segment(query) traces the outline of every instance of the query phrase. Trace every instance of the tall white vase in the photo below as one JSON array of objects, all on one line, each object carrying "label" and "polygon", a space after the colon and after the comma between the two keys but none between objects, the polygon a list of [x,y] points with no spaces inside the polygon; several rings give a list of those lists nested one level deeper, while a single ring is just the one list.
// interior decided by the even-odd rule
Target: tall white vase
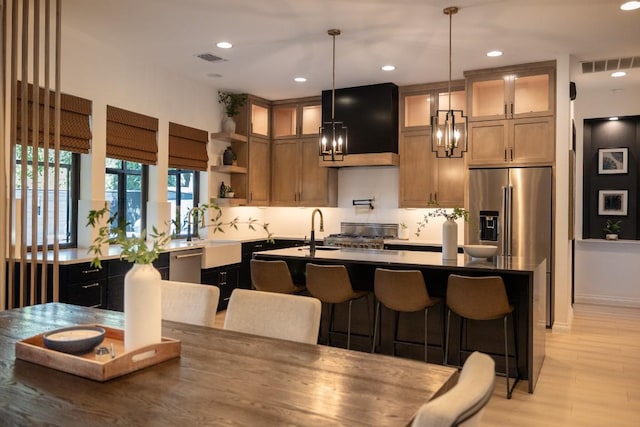
[{"label": "tall white vase", "polygon": [[228,133],[234,133],[236,129],[236,124],[233,118],[228,116],[225,116],[222,121],[221,127],[223,132]]},{"label": "tall white vase", "polygon": [[456,222],[452,219],[448,219],[443,223],[442,254],[443,260],[457,260],[457,243],[458,227]]},{"label": "tall white vase", "polygon": [[162,298],[161,276],[158,270],[151,264],[135,264],[125,276],[124,291],[124,306],[125,320],[124,339],[126,352],[152,344],[161,342],[161,318]]}]

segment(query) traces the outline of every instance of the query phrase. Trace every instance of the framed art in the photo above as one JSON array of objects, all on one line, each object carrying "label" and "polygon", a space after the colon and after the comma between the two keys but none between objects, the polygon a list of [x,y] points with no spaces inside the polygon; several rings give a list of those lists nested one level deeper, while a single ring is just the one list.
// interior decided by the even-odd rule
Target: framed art
[{"label": "framed art", "polygon": [[599,197],[598,214],[602,215],[623,216],[627,216],[627,202],[628,190],[599,190]]},{"label": "framed art", "polygon": [[623,174],[628,173],[628,148],[614,148],[598,149],[598,174]]}]

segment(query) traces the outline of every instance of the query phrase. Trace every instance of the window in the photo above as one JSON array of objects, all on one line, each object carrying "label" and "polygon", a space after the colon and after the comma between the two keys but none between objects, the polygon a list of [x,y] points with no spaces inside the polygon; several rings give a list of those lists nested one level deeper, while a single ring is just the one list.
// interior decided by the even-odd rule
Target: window
[{"label": "window", "polygon": [[[21,177],[23,164],[22,159],[22,150],[19,145],[16,150],[15,197],[22,200],[22,205],[26,210],[26,243],[28,247],[32,247],[32,227],[33,197],[32,178],[36,172],[38,189],[36,197],[37,223],[37,242],[38,250],[42,247],[44,234],[42,231],[46,218],[48,247],[52,248],[55,236],[59,239],[60,247],[74,247],[76,243],[77,202],[79,195],[79,154],[60,150],[59,184],[58,197],[59,208],[58,219],[58,229],[54,229],[54,209],[55,185],[54,150],[48,150],[48,181],[47,186],[45,190],[45,153],[43,148],[38,148],[37,159],[33,157],[33,147],[27,146],[27,160],[26,164],[27,188],[23,195]],[[44,207],[45,191],[48,192],[48,203]]]},{"label": "window", "polygon": [[198,205],[199,201],[198,197],[199,191],[199,173],[196,171],[172,168],[170,168],[168,174],[168,200],[171,204],[171,211],[174,215],[171,230],[171,232],[179,236],[187,236],[187,226],[186,215],[191,208]]},{"label": "window", "polygon": [[146,213],[148,174],[148,167],[140,163],[122,160],[106,158],[105,195],[111,214],[117,213],[118,222],[126,221],[126,230],[128,235],[139,235],[146,226]]}]

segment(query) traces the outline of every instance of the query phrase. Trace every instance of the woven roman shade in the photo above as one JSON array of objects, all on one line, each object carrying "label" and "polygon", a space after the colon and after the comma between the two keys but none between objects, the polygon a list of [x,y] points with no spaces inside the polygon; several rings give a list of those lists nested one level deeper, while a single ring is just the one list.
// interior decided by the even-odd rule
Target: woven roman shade
[{"label": "woven roman shade", "polygon": [[203,171],[207,171],[208,158],[207,149],[208,135],[207,131],[197,129],[170,122],[169,125],[169,158],[168,163],[170,167],[182,169]]},{"label": "woven roman shade", "polygon": [[[89,153],[91,137],[90,118],[92,111],[92,102],[86,99],[61,93],[60,132],[60,149],[78,153]],[[28,115],[27,119],[28,137],[28,143],[33,145],[33,116],[34,112],[33,97],[33,85],[28,83]],[[38,108],[39,118],[39,133],[38,143],[40,147],[44,147],[44,98],[45,92],[44,88],[39,88],[39,104]],[[21,143],[23,121],[22,114],[22,82],[18,81],[17,86],[17,142]],[[53,148],[55,143],[54,138],[54,122],[55,92],[50,90],[49,109],[49,147]]]},{"label": "woven roman shade", "polygon": [[107,105],[106,150],[106,156],[111,158],[142,163],[142,164],[153,165],[157,164],[157,141],[158,119],[118,108]]}]

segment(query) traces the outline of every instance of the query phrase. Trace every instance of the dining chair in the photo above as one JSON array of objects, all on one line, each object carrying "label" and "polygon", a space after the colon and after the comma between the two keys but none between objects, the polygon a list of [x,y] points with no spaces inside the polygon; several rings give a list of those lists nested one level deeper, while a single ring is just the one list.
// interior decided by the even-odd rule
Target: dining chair
[{"label": "dining chair", "polygon": [[493,393],[495,378],[495,363],[492,358],[483,353],[474,352],[466,360],[460,373],[457,384],[442,395],[422,405],[416,414],[410,427],[455,427],[459,426],[470,427],[479,426],[484,408],[489,401]]},{"label": "dining chair", "polygon": [[227,309],[224,324],[224,329],[257,335],[305,343],[317,344],[321,312],[321,304],[319,300],[312,297],[242,289],[237,288],[232,292]]},{"label": "dining chair", "polygon": [[270,261],[251,259],[250,264],[251,280],[253,288],[259,291],[293,294],[298,294],[305,290],[304,286],[295,285],[286,262],[281,260],[276,260]]},{"label": "dining chair", "polygon": [[215,320],[220,294],[219,288],[211,285],[198,284],[165,280],[162,280],[162,319],[184,323],[210,327],[214,327]]},{"label": "dining chair", "polygon": [[[395,356],[397,344],[414,345],[424,346],[424,361],[427,362],[428,342],[428,309],[441,303],[441,299],[429,295],[422,272],[418,270],[393,270],[376,268],[374,278],[374,293],[377,301],[375,315],[372,352],[375,352],[376,343],[381,333],[380,319],[381,313],[381,305],[394,312],[395,322],[392,354]],[[424,339],[422,343],[398,339],[400,313],[408,313],[424,311]],[[442,355],[444,360],[444,334],[443,321],[440,321],[440,336]]]},{"label": "dining chair", "polygon": [[[513,318],[514,305],[510,304],[503,279],[499,276],[491,276],[473,277],[451,274],[448,279],[446,297],[446,303],[448,308],[447,317],[447,335],[445,357],[445,364],[449,363],[448,358],[451,311],[461,318],[461,324],[459,336],[459,361],[462,348],[463,332],[466,319],[477,321],[489,321],[501,319],[503,324],[503,329],[506,387],[507,391],[507,398],[510,399],[513,391],[519,379],[518,368],[517,336],[516,331],[517,327]],[[511,388],[509,384],[509,361],[508,318],[512,319],[515,367],[515,378]]]},{"label": "dining chair", "polygon": [[306,283],[308,292],[322,302],[328,304],[330,308],[329,319],[328,344],[331,345],[331,334],[336,333],[333,328],[335,313],[335,304],[348,303],[347,345],[346,349],[350,349],[351,340],[352,314],[352,305],[354,301],[361,299],[367,304],[367,319],[369,327],[369,338],[373,343],[373,338],[371,334],[371,323],[368,298],[370,291],[355,291],[352,286],[348,272],[344,265],[321,265],[310,263],[306,263]]}]

